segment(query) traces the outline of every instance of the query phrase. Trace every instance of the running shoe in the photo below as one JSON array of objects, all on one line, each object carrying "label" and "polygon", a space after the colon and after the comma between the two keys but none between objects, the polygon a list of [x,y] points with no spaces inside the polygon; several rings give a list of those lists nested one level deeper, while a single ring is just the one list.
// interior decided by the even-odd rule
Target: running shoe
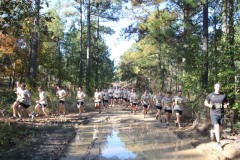
[{"label": "running shoe", "polygon": [[219,141],[217,144],[217,150],[223,151],[223,149]]},{"label": "running shoe", "polygon": [[21,121],[22,119],[23,118],[20,118],[16,119],[16,121]]},{"label": "running shoe", "polygon": [[11,119],[16,119],[17,117],[16,116],[12,116],[12,117],[9,118]]}]

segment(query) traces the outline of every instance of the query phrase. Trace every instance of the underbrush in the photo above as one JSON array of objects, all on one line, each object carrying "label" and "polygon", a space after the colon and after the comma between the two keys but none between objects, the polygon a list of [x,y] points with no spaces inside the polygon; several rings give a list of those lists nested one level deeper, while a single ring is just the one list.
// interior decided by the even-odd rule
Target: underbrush
[{"label": "underbrush", "polygon": [[9,150],[9,149],[13,148],[22,143],[28,139],[34,136],[35,136],[39,129],[28,126],[25,125],[27,124],[9,123],[5,122],[1,122],[0,125],[0,131],[1,129],[0,136],[0,155],[4,152]]}]

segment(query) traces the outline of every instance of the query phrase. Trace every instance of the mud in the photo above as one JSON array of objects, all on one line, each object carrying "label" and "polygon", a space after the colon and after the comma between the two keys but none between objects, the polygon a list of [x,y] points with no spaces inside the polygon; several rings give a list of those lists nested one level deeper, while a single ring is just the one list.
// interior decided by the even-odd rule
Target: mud
[{"label": "mud", "polygon": [[[193,127],[191,123],[183,123],[184,128],[180,130],[175,127],[172,120],[168,128],[165,123],[155,119],[152,111],[145,119],[140,111],[136,115],[132,115],[128,110],[121,108],[112,108],[104,111],[100,114],[96,111],[84,113],[80,118],[77,114],[69,114],[65,116],[57,116],[53,115],[48,118],[38,117],[33,120],[29,118],[17,123],[23,123],[41,128],[41,130],[37,135],[5,153],[0,155],[0,159],[32,159],[36,160],[51,159],[73,160],[78,159],[97,159],[101,160],[136,159],[142,160],[153,159],[235,159],[240,155],[239,142],[239,135],[227,136],[221,141],[225,151],[220,151],[216,150],[215,143],[210,141],[209,134],[209,125]],[[3,121],[11,121],[8,119],[0,119]]]}]

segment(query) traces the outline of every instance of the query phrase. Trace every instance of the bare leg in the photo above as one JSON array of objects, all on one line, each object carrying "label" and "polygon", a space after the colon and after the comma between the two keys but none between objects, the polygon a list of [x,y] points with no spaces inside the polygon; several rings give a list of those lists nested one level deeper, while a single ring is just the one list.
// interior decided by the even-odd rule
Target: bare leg
[{"label": "bare leg", "polygon": [[167,125],[169,124],[169,112],[165,112],[166,117]]},{"label": "bare leg", "polygon": [[45,116],[47,117],[48,115],[47,110],[44,106],[44,108],[42,108],[42,110]]},{"label": "bare leg", "polygon": [[38,103],[35,107],[35,109],[38,115],[39,114],[41,113],[40,107],[41,107]]},{"label": "bare leg", "polygon": [[215,137],[217,142],[220,142],[220,125],[218,124],[214,124]]},{"label": "bare leg", "polygon": [[15,101],[13,105],[11,107],[13,110],[13,117],[16,117],[16,115],[18,111],[17,107],[18,107],[20,103],[16,101]]},{"label": "bare leg", "polygon": [[178,113],[176,113],[176,122],[180,128],[180,114]]}]

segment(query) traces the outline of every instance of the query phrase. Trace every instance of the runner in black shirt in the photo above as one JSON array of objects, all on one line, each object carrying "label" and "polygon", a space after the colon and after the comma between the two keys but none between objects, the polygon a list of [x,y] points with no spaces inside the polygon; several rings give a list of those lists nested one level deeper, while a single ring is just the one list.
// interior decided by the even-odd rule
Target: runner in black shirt
[{"label": "runner in black shirt", "polygon": [[210,113],[211,121],[214,126],[214,131],[217,143],[217,145],[218,149],[223,150],[221,145],[220,142],[220,131],[222,131],[223,122],[224,114],[224,108],[227,108],[228,104],[228,101],[226,96],[224,93],[220,92],[221,85],[218,83],[214,85],[214,89],[215,91],[211,93],[207,96],[205,101],[204,104],[208,107],[210,108]]}]

